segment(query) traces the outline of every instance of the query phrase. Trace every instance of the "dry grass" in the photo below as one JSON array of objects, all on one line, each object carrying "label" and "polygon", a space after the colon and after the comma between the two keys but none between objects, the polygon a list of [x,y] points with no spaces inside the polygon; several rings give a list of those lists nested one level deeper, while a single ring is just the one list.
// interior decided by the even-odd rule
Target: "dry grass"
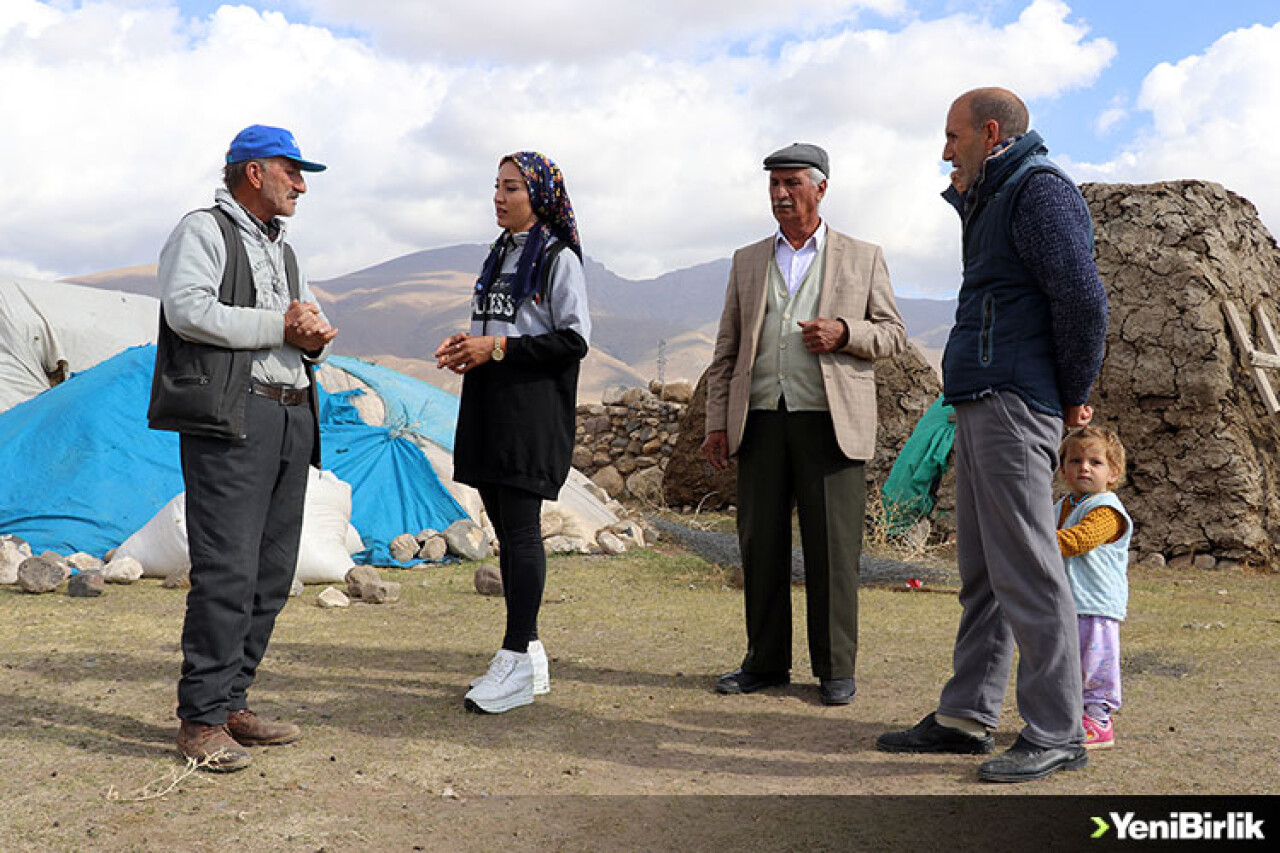
[{"label": "dry grass", "polygon": [[[710,689],[715,675],[736,665],[742,652],[741,597],[717,568],[670,548],[612,557],[552,559],[541,630],[551,658],[553,693],[500,718],[469,715],[460,706],[466,681],[484,669],[501,635],[502,603],[473,593],[471,564],[385,574],[405,585],[396,605],[321,610],[313,586],[284,610],[253,696],[257,711],[301,723],[306,734],[297,744],[255,750],[251,768],[228,776],[188,774],[172,743],[183,595],[151,581],[110,589],[100,600],[30,595],[0,587],[0,778],[5,780],[0,847],[6,850],[308,851],[457,849],[500,808],[520,824],[502,831],[506,849],[682,849],[689,827],[742,801],[687,799],[687,795],[836,794],[1274,794],[1280,786],[1280,733],[1270,724],[1280,673],[1280,578],[1248,574],[1134,572],[1131,617],[1124,630],[1126,707],[1117,720],[1118,748],[1093,757],[1089,769],[1014,788],[978,784],[972,758],[891,756],[874,751],[875,734],[908,724],[932,708],[948,668],[958,609],[953,597],[870,589],[863,592],[858,698],[848,709],[819,705],[799,630],[792,687],[748,697],[717,697]],[[752,806],[759,849],[793,849],[795,829],[764,800]],[[689,820],[663,818],[652,795],[678,795]],[[1018,726],[1011,694],[998,746],[1008,746]],[[637,815],[653,820],[643,841],[631,835]],[[802,625],[803,590],[795,589],[796,625]],[[646,795],[620,802],[600,795]]]}]

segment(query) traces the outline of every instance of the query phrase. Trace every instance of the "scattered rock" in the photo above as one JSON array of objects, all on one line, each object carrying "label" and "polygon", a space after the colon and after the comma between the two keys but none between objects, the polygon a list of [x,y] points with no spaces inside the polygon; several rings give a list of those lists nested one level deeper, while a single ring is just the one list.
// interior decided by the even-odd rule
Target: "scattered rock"
[{"label": "scattered rock", "polygon": [[71,568],[64,557],[58,553],[50,550],[47,550],[39,556],[59,566],[63,574],[63,580],[69,579],[71,573]]},{"label": "scattered rock", "polygon": [[388,545],[391,556],[399,562],[409,562],[414,560],[420,548],[420,543],[413,535],[406,533],[394,538]]},{"label": "scattered rock", "polygon": [[141,578],[143,574],[143,567],[134,557],[123,556],[107,563],[103,569],[104,580],[108,583],[121,584],[132,584]]},{"label": "scattered rock", "polygon": [[295,578],[292,582],[289,593],[290,597],[299,597],[304,590],[304,584],[295,577]]},{"label": "scattered rock", "polygon": [[1194,557],[1193,563],[1194,567],[1201,570],[1213,570],[1217,565],[1217,561],[1215,557],[1209,554],[1199,554]]},{"label": "scattered rock", "polygon": [[68,582],[67,594],[72,597],[97,597],[103,594],[105,587],[105,579],[101,570],[91,569],[74,573]]},{"label": "scattered rock", "polygon": [[1140,563],[1145,567],[1156,569],[1166,567],[1166,562],[1165,558],[1160,552],[1154,552],[1146,555]]},{"label": "scattered rock", "polygon": [[177,589],[190,589],[190,567],[183,567],[171,571],[165,578],[162,583],[162,588]]},{"label": "scattered rock", "polygon": [[626,552],[627,547],[620,537],[610,531],[602,529],[597,535],[596,540],[602,551],[608,555],[618,555]]},{"label": "scattered rock", "polygon": [[1168,559],[1167,566],[1172,569],[1179,570],[1184,570],[1192,568],[1194,560],[1193,555],[1187,554],[1181,554]]},{"label": "scattered rock", "polygon": [[18,580],[18,567],[26,559],[33,555],[27,542],[19,537],[10,535],[0,536],[0,584],[16,584]]},{"label": "scattered rock", "polygon": [[418,552],[417,559],[430,562],[441,562],[448,552],[448,545],[444,535],[433,531],[432,535],[426,538]]},{"label": "scattered rock", "polygon": [[548,554],[590,553],[590,545],[587,541],[576,537],[557,535],[544,540],[544,550]]},{"label": "scattered rock", "polygon": [[346,573],[345,578],[347,593],[351,599],[359,599],[363,598],[362,591],[366,586],[373,586],[382,580],[377,570],[369,566],[354,566]]},{"label": "scattered rock", "polygon": [[363,586],[361,590],[361,600],[366,603],[373,604],[388,604],[397,602],[400,598],[402,586],[397,582],[380,580],[374,583]]},{"label": "scattered rock", "polygon": [[68,557],[65,561],[69,568],[78,571],[102,570],[104,564],[102,560],[84,552],[78,552]]},{"label": "scattered rock", "polygon": [[591,476],[591,481],[598,487],[610,498],[615,498],[623,493],[626,484],[618,470],[612,465],[607,465]]},{"label": "scattered rock", "polygon": [[663,483],[664,475],[662,470],[656,466],[638,470],[627,478],[626,483],[627,492],[635,499],[645,503],[659,506],[663,504]]},{"label": "scattered rock", "polygon": [[36,594],[48,593],[57,589],[66,578],[66,573],[60,560],[51,559],[48,555],[53,552],[45,552],[45,554],[25,558],[17,569],[17,584],[26,592]]},{"label": "scattered rock", "polygon": [[326,609],[339,608],[344,608],[350,606],[350,600],[347,595],[335,587],[329,586],[317,596],[317,605],[322,608]]},{"label": "scattered rock", "polygon": [[450,525],[443,533],[450,552],[465,560],[478,561],[483,559],[490,554],[490,542],[488,534],[480,527],[469,519],[462,519]]},{"label": "scattered rock", "polygon": [[483,564],[476,569],[474,577],[474,584],[476,591],[482,595],[491,596],[502,596],[504,591],[501,577],[498,568],[489,564]]}]

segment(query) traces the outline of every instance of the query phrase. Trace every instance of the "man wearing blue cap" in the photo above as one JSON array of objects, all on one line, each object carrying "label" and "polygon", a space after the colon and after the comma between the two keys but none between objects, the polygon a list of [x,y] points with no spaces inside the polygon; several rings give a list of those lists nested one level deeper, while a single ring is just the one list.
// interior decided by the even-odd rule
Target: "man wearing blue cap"
[{"label": "man wearing blue cap", "polygon": [[304,159],[292,135],[284,129],[255,125],[242,130],[231,143],[214,206],[187,214],[162,248],[158,272],[162,293],[156,365],[148,417],[151,428],[179,431],[191,571],[182,639],[183,665],[178,689],[179,751],[205,769],[224,772],[242,769],[251,762],[246,746],[288,743],[300,735],[297,725],[264,721],[248,708],[247,693],[269,641],[277,615],[287,599],[296,565],[309,465],[320,461],[313,369],[336,334],[319,309],[286,239],[282,217],[291,216],[307,187],[303,174],[327,168]]},{"label": "man wearing blue cap", "polygon": [[765,157],[772,211],[779,227],[772,236],[735,252],[712,362],[707,372],[706,433],[703,450],[711,466],[724,469],[730,456],[738,459],[737,517],[744,578],[747,652],[739,668],[720,677],[715,688],[721,694],[744,694],[789,683],[791,664],[791,521],[793,505],[798,513],[803,548],[810,661],[824,705],[848,705],[856,693],[857,596],[866,486],[864,463],[874,453],[877,416],[873,360],[899,354],[907,337],[880,248],[829,229],[819,212],[829,173],[827,152],[812,143],[796,143]]}]

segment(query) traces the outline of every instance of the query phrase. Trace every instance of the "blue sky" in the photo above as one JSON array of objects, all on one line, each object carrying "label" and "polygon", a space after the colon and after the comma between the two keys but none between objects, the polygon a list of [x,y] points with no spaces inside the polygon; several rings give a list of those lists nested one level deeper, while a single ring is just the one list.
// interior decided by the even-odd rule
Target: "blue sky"
[{"label": "blue sky", "polygon": [[883,0],[646,0],[642,2],[470,0],[288,0],[227,4],[205,0],[7,0],[0,2],[0,160],[9,203],[0,212],[0,275],[51,278],[151,262],[181,212],[209,203],[227,141],[246,123],[290,126],[307,156],[330,164],[301,202],[290,233],[314,278],[332,277],[424,248],[492,239],[494,228],[489,197],[498,156],[531,147],[553,155],[565,171],[588,253],[619,273],[640,278],[727,255],[771,229],[760,159],[797,138],[820,143],[831,153],[832,175],[823,213],[834,228],[882,244],[900,294],[949,296],[958,276],[958,229],[952,212],[937,198],[948,169],[939,159],[945,110],[955,95],[975,85],[1006,85],[1024,96],[1055,157],[1078,179],[1135,182],[1196,178],[1219,181],[1254,202],[1273,231],[1280,229],[1280,172],[1272,166],[1274,140],[1280,137],[1280,5],[1256,0],[989,0],[982,2]]}]

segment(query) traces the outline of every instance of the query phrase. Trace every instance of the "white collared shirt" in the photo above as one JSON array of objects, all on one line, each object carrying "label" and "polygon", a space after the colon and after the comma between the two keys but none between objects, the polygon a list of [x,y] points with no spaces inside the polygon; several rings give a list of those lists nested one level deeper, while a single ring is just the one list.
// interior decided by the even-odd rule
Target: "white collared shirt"
[{"label": "white collared shirt", "polygon": [[797,250],[793,247],[779,228],[775,238],[775,259],[785,281],[790,294],[794,294],[806,275],[816,255],[824,247],[827,231],[825,220],[820,220],[819,226],[806,242]]}]

